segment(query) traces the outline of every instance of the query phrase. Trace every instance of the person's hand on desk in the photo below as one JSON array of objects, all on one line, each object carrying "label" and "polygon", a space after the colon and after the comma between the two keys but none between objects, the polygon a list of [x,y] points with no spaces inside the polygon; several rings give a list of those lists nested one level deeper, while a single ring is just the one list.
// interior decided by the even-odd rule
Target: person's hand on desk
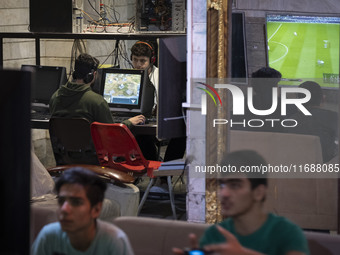
[{"label": "person's hand on desk", "polygon": [[134,125],[143,124],[145,123],[145,118],[146,120],[145,116],[141,115],[140,115],[133,117],[128,120]]}]

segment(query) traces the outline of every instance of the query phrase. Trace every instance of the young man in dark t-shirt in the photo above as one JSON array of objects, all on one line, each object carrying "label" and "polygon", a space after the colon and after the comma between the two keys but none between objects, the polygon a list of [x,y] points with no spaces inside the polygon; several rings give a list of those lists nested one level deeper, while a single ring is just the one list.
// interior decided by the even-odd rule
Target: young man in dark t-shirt
[{"label": "young man in dark t-shirt", "polygon": [[[300,255],[309,254],[308,245],[307,241],[301,229],[296,225],[283,217],[268,213],[264,209],[264,203],[267,191],[267,178],[261,173],[245,173],[241,171],[247,167],[268,165],[264,159],[254,151],[248,150],[234,151],[226,156],[221,165],[236,169],[235,173],[222,173],[218,176],[219,188],[218,194],[221,205],[221,215],[227,219],[220,223],[209,227],[201,238],[199,243],[194,235],[190,236],[193,249],[198,248],[204,249],[207,254],[235,255],[233,254],[256,255],[262,254],[271,255]],[[174,254],[184,254],[183,250],[175,248],[173,250]]]}]

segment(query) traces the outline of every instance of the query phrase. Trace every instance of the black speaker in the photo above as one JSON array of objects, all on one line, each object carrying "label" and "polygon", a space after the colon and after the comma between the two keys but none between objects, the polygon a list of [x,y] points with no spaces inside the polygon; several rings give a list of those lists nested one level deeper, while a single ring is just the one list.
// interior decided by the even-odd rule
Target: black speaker
[{"label": "black speaker", "polygon": [[30,32],[61,32],[72,33],[72,0],[30,0]]},{"label": "black speaker", "polygon": [[1,121],[0,130],[0,200],[3,208],[0,212],[0,233],[2,237],[0,240],[0,254],[11,254],[30,255],[30,165],[31,153],[30,104],[31,78],[31,73],[26,71],[0,70],[1,83],[0,106]]}]

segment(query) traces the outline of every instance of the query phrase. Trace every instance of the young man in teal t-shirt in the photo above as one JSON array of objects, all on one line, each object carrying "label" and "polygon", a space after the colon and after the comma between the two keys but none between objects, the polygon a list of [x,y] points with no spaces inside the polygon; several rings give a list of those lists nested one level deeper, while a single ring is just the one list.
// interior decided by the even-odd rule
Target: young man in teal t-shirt
[{"label": "young man in teal t-shirt", "polygon": [[[216,225],[209,227],[201,238],[199,244],[195,236],[190,236],[193,249],[200,247],[205,250],[206,254],[234,255],[254,255],[258,254],[277,255],[300,255],[309,254],[308,245],[307,241],[301,229],[296,225],[283,217],[278,216],[264,211],[263,204],[265,200],[267,189],[267,180],[266,176],[261,176],[257,173],[241,173],[242,168],[249,166],[261,166],[268,165],[263,158],[255,152],[250,150],[243,150],[234,152],[227,155],[221,165],[230,166],[235,167],[237,173],[222,174],[218,176],[219,186],[219,191],[218,193],[221,204],[221,215],[227,219]],[[184,254],[182,250],[175,248],[173,250],[175,254]]]},{"label": "young man in teal t-shirt", "polygon": [[57,212],[58,222],[51,223],[43,227],[32,246],[31,255],[95,255],[133,255],[134,253],[127,236],[121,229],[110,223],[99,220],[98,218],[101,212],[106,188],[106,183],[96,174],[87,169],[78,167],[67,169],[56,182],[56,188],[59,206]]}]

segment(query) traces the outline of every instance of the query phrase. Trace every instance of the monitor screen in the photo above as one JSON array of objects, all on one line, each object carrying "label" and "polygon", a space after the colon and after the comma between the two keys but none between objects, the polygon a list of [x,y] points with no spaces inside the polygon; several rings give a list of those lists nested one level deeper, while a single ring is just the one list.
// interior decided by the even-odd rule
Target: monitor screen
[{"label": "monitor screen", "polygon": [[177,37],[161,38],[159,40],[159,79],[158,112],[158,129],[157,136],[161,139],[167,139],[186,136],[185,115],[182,108],[182,103],[186,101],[186,82],[187,75],[186,70],[187,46],[186,36],[175,36]]},{"label": "monitor screen", "polygon": [[299,15],[291,14],[266,14],[267,43],[268,60],[269,66],[281,72],[283,80],[279,84],[286,85],[298,85],[307,80],[313,80],[317,82],[324,88],[338,88],[339,82],[339,37],[340,17]]},{"label": "monitor screen", "polygon": [[144,79],[144,70],[126,69],[122,69],[109,68],[105,69],[102,69],[100,92],[108,103],[111,111],[118,114],[121,113],[129,114],[130,113],[140,113],[142,105],[142,98]]},{"label": "monitor screen", "polygon": [[34,65],[22,65],[21,70],[27,70],[33,72],[33,81],[31,89],[31,100],[33,105],[40,106],[48,106],[50,99],[53,94],[59,87],[67,82],[66,71],[65,67],[48,66]]}]

